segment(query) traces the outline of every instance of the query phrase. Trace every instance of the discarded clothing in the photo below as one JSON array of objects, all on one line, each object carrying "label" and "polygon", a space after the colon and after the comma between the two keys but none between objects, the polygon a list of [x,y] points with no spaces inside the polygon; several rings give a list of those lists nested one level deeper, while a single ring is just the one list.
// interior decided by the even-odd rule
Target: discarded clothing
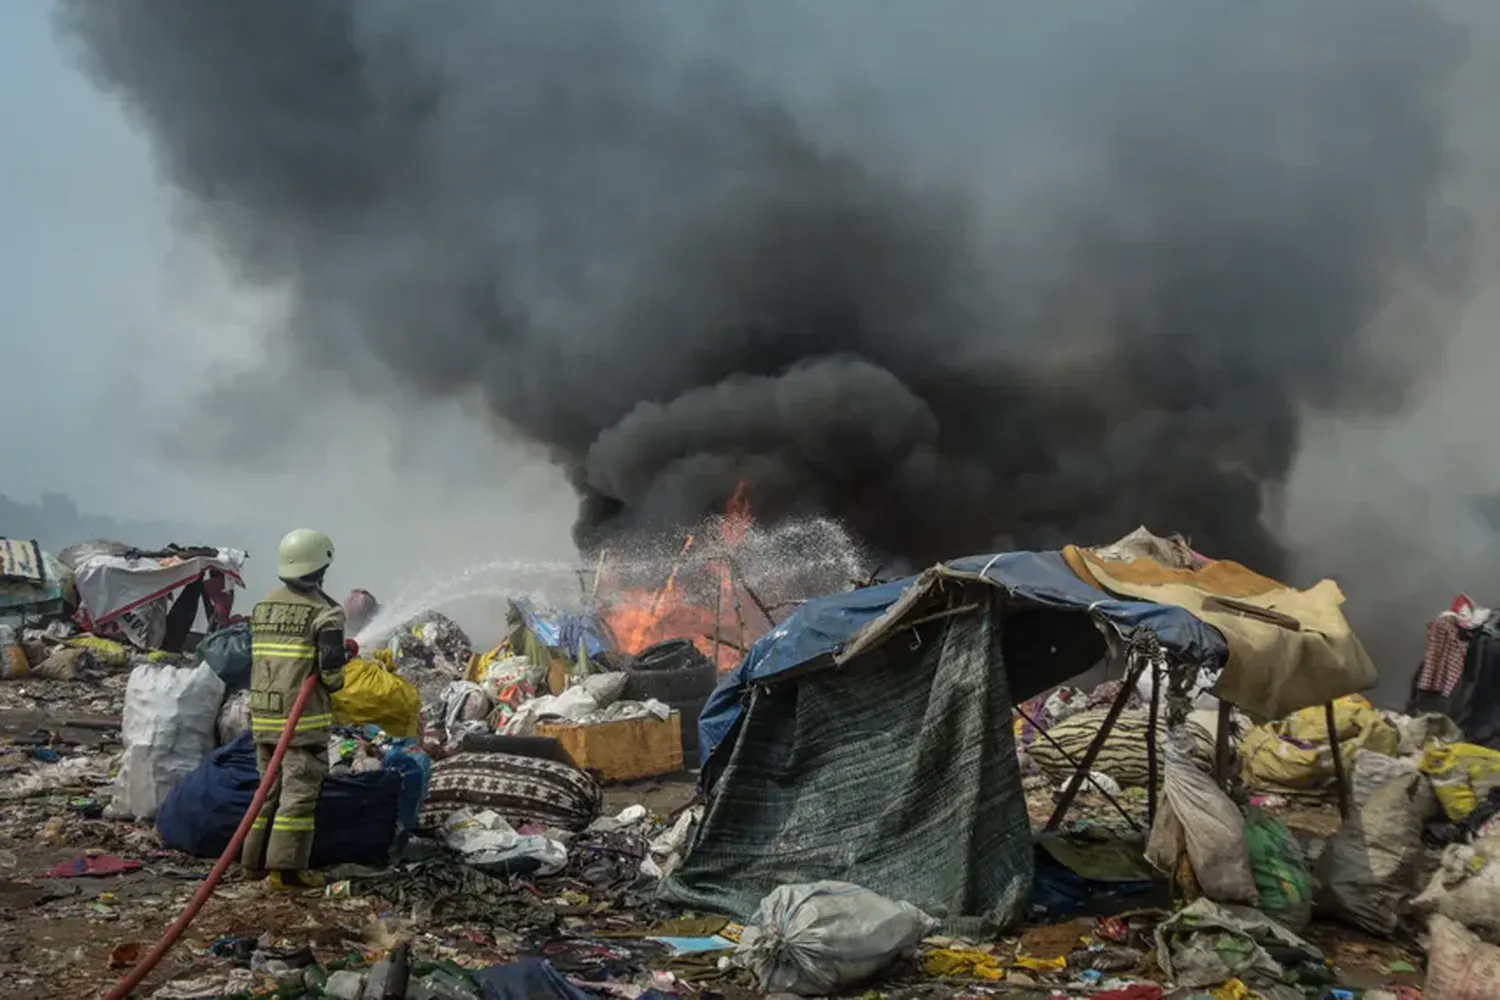
[{"label": "discarded clothing", "polygon": [[1415,686],[1419,691],[1436,692],[1446,697],[1451,695],[1462,677],[1469,641],[1456,616],[1450,612],[1445,612],[1428,623],[1424,653]]}]

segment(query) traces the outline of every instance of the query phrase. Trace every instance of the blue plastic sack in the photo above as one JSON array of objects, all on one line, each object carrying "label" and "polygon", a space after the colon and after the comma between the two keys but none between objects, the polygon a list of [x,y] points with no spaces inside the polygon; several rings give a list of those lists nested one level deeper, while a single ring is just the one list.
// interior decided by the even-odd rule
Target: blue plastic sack
[{"label": "blue plastic sack", "polygon": [[382,768],[398,775],[402,778],[402,789],[398,800],[396,850],[402,849],[412,833],[416,830],[420,808],[425,798],[431,771],[431,758],[415,741],[402,739],[388,750],[382,759]]},{"label": "blue plastic sack", "polygon": [[[259,780],[255,748],[249,734],[243,734],[214,753],[173,788],[157,814],[157,831],[167,846],[198,857],[218,857],[228,845],[242,817],[251,804]],[[315,833],[311,863],[314,868],[343,864],[384,865],[397,845],[398,819],[405,782],[398,771],[379,771],[326,777],[315,813]]]},{"label": "blue plastic sack", "polygon": [[196,648],[196,655],[200,661],[208,663],[211,668],[226,684],[226,695],[249,688],[252,665],[250,626],[248,622],[239,622],[215,631],[202,639]]}]

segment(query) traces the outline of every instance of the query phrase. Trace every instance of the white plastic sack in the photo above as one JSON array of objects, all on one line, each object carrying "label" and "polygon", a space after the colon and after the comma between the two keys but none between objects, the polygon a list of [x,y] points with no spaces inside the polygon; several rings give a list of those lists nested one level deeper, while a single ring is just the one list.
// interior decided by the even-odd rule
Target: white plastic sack
[{"label": "white plastic sack", "polygon": [[[1188,692],[1188,698],[1192,709],[1214,713],[1216,719],[1220,699],[1210,693],[1217,682],[1219,672],[1205,668],[1200,670]],[[1151,678],[1148,672],[1143,672],[1137,681],[1136,688],[1141,703],[1149,707],[1151,699]],[[1162,699],[1162,707],[1165,708],[1167,681],[1163,676],[1158,689]],[[1208,731],[1214,732],[1212,725]]]},{"label": "white plastic sack", "polygon": [[224,746],[251,729],[250,693],[247,689],[238,692],[225,700],[219,713],[216,728],[219,746]]},{"label": "white plastic sack", "polygon": [[1435,913],[1459,922],[1489,942],[1500,943],[1500,837],[1477,841],[1473,846],[1458,844],[1449,845],[1444,851],[1440,868],[1433,876],[1426,889],[1411,902],[1413,912],[1424,915]]},{"label": "white plastic sack", "polygon": [[1178,735],[1167,742],[1163,788],[1164,796],[1146,847],[1146,858],[1163,872],[1174,872],[1181,854],[1186,851],[1199,887],[1210,900],[1256,905],[1258,897],[1245,839],[1243,818],[1233,801],[1193,763],[1188,742]]},{"label": "white plastic sack", "polygon": [[111,802],[105,812],[111,818],[151,819],[175,783],[198,766],[216,747],[216,725],[226,686],[206,663],[190,668],[146,663],[134,668],[127,683],[121,730],[124,748]]},{"label": "white plastic sack", "polygon": [[1500,993],[1500,948],[1486,943],[1456,921],[1437,915],[1430,923],[1431,937],[1427,958],[1427,976],[1422,993],[1424,1000],[1494,1000]]},{"label": "white plastic sack", "polygon": [[647,858],[642,861],[642,873],[648,877],[665,878],[679,867],[693,842],[704,813],[704,806],[701,802],[682,812],[672,826],[651,841]]},{"label": "white plastic sack", "polygon": [[1365,806],[1355,811],[1333,837],[1316,863],[1315,874],[1321,891],[1317,901],[1319,912],[1344,919],[1376,936],[1389,936],[1396,930],[1407,902],[1413,897],[1425,853],[1421,837],[1426,820],[1437,808],[1436,798],[1423,774],[1415,773],[1395,778],[1373,792]]},{"label": "white plastic sack", "polygon": [[892,901],[874,892],[845,882],[822,881],[811,883],[779,886],[763,899],[744,930],[734,956],[735,965],[752,970],[765,993],[788,992],[804,996],[823,996],[874,976],[902,954],[912,951],[937,925],[936,921],[910,903]]},{"label": "white plastic sack", "polygon": [[589,675],[581,684],[601,709],[607,709],[619,700],[623,693],[629,677],[622,671]]},{"label": "white plastic sack", "polygon": [[1418,772],[1418,762],[1414,759],[1394,757],[1361,748],[1356,751],[1351,781],[1353,806],[1357,809],[1367,804],[1374,791],[1394,780]]},{"label": "white plastic sack", "polygon": [[501,693],[510,686],[523,681],[531,682],[534,669],[531,660],[524,656],[511,656],[492,661],[488,666],[480,682],[493,703],[501,701]]},{"label": "white plastic sack", "polygon": [[455,748],[467,733],[489,733],[489,728],[486,719],[493,703],[481,684],[461,680],[450,683],[445,690],[443,698],[443,723],[446,745]]},{"label": "white plastic sack", "polygon": [[562,844],[543,836],[519,834],[506,820],[491,810],[476,811],[465,808],[453,813],[444,824],[440,835],[444,845],[461,855],[465,863],[482,868],[526,858],[536,859],[541,864],[536,874],[544,876],[556,873],[566,867],[567,850]]}]

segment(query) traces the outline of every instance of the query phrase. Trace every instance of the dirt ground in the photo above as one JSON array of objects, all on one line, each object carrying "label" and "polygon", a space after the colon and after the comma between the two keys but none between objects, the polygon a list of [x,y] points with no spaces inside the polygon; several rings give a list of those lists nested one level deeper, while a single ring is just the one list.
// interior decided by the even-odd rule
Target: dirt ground
[{"label": "dirt ground", "polygon": [[[41,809],[13,806],[0,809],[0,982],[0,996],[82,1000],[113,984],[139,956],[145,954],[181,911],[212,863],[162,850],[150,826],[111,821],[67,818],[50,826]],[[224,961],[203,954],[215,940],[273,935],[310,945],[321,959],[377,952],[404,938],[413,940],[414,950],[469,965],[512,960],[509,942],[479,939],[462,928],[418,927],[382,900],[371,897],[331,898],[324,892],[270,895],[261,882],[246,882],[233,865],[177,946],[137,992],[146,997],[165,982],[221,971]],[[640,802],[656,815],[672,815],[693,800],[696,776],[681,774],[643,783],[605,789],[606,813]],[[53,879],[36,877],[59,863],[72,861],[90,848],[145,862],[140,870],[106,877]]]}]

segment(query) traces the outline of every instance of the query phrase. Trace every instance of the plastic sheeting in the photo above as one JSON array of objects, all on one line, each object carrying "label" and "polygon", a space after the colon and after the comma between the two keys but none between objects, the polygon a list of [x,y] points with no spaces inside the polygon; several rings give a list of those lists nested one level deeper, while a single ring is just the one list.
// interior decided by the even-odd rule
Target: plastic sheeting
[{"label": "plastic sheeting", "polygon": [[591,658],[610,649],[589,618],[549,608],[542,608],[524,597],[512,600],[512,610],[519,618],[523,627],[533,635],[541,645],[566,651],[572,656],[576,656],[581,642],[587,656]]},{"label": "plastic sheeting", "polygon": [[39,583],[23,580],[0,579],[0,612],[15,610],[25,610],[34,613],[48,612],[61,609],[63,605],[70,571],[54,556],[44,552],[40,555],[44,579]]},{"label": "plastic sheeting", "polygon": [[196,555],[163,558],[149,557],[131,557],[102,549],[82,552],[72,568],[80,602],[92,626],[107,623],[132,610],[164,596],[192,582],[208,570],[216,570],[224,574],[238,587],[244,586],[241,570],[247,557],[244,551],[221,547],[214,556]]},{"label": "plastic sheeting", "polygon": [[[1014,552],[988,556],[971,556],[944,563],[917,576],[809,601],[755,643],[739,667],[724,678],[706,703],[699,718],[700,758],[705,764],[742,715],[747,689],[825,656],[846,658],[890,628],[899,615],[892,615],[946,578],[980,579],[1004,591],[1010,610],[1026,607],[1087,614],[1098,626],[1124,637],[1142,628],[1154,633],[1163,648],[1181,660],[1218,670],[1228,658],[1228,647],[1220,633],[1178,606],[1118,599],[1083,582],[1070,570],[1059,552]],[[1008,663],[1011,698],[1016,704],[1094,666],[1085,646],[1075,646],[1077,654],[1054,656],[1041,670],[1029,662]]]}]

